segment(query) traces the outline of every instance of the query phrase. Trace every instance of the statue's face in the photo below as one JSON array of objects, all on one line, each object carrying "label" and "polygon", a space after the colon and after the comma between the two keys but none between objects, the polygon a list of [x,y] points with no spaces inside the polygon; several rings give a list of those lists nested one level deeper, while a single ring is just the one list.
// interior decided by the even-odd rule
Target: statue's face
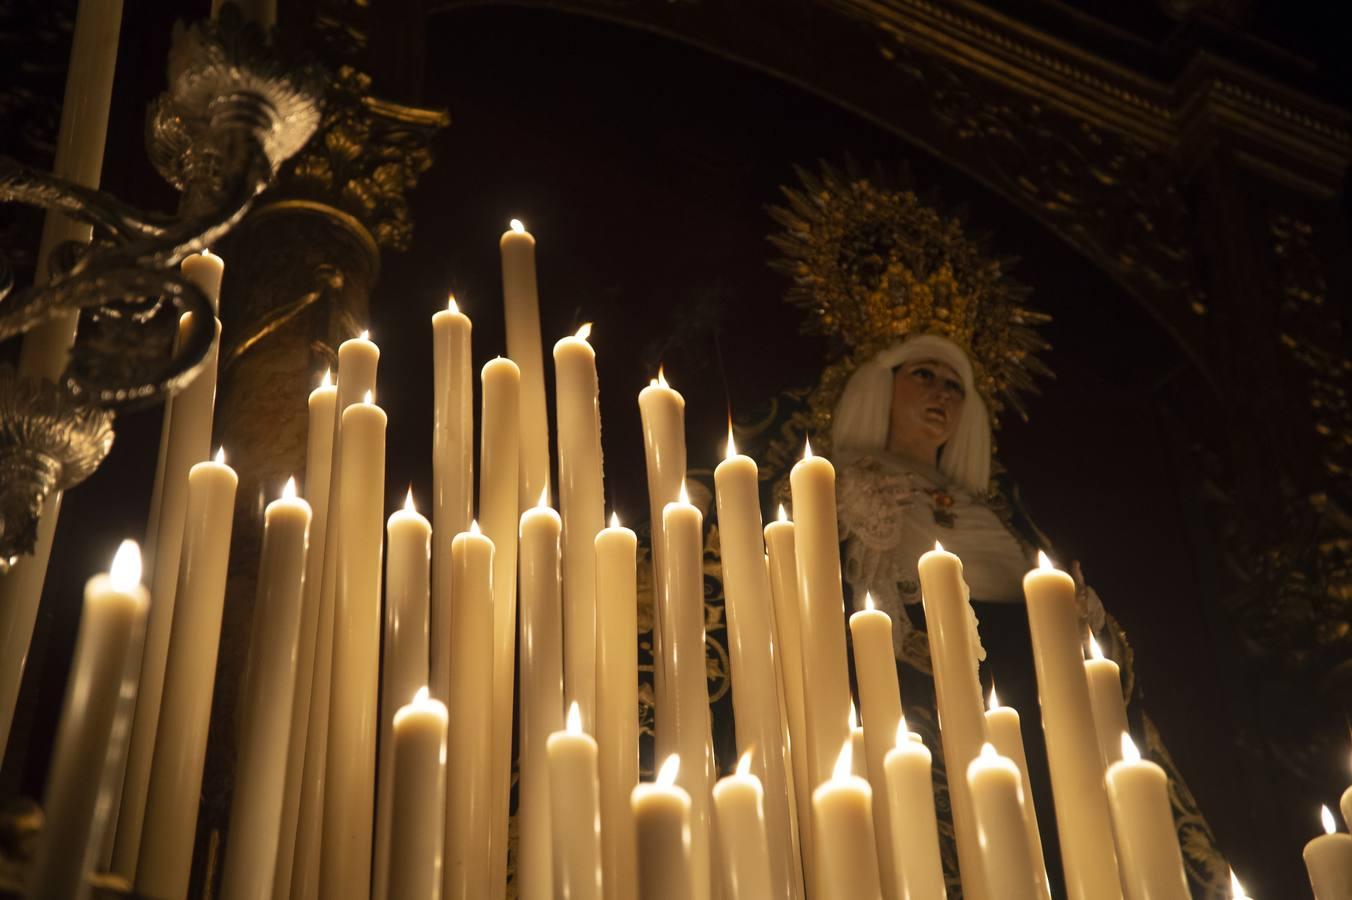
[{"label": "statue's face", "polygon": [[965,393],[961,378],[951,366],[937,360],[915,360],[903,364],[895,371],[888,443],[896,449],[924,450],[926,457],[935,452],[953,435],[965,401]]}]

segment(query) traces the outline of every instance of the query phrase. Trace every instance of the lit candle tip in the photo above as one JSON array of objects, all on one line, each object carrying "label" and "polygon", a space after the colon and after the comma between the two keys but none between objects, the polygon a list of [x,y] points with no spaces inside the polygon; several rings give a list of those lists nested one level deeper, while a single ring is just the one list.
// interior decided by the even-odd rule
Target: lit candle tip
[{"label": "lit candle tip", "polygon": [[614,511],[612,511],[610,522],[610,527],[616,529],[621,528],[617,513]]},{"label": "lit candle tip", "polygon": [[1055,568],[1048,556],[1042,550],[1038,550],[1038,568],[1041,570],[1052,570]]},{"label": "lit candle tip", "polygon": [[219,464],[224,464],[226,460],[223,445],[218,447],[218,449],[214,457],[214,461]]},{"label": "lit candle tip", "polygon": [[665,377],[664,372],[664,365],[660,363],[656,381],[657,385],[664,388],[668,388],[670,386]]},{"label": "lit candle tip", "polygon": [[731,419],[729,417],[728,426],[728,437],[726,451],[726,459],[733,459],[738,453],[735,441]]},{"label": "lit candle tip", "polygon": [[416,512],[416,508],[414,502],[411,485],[409,485],[407,492],[404,507],[405,510],[411,513]]},{"label": "lit candle tip", "polygon": [[297,488],[294,476],[290,476],[284,486],[281,495],[283,499],[294,499],[297,495]]},{"label": "lit candle tip", "polygon": [[940,542],[936,539],[934,548],[935,552],[946,552],[944,548]]},{"label": "lit candle tip", "polygon": [[1131,763],[1140,762],[1141,756],[1138,748],[1127,732],[1123,732],[1121,739],[1121,746],[1123,761]]},{"label": "lit candle tip", "polygon": [[804,460],[812,458],[813,454],[810,442],[810,438],[805,438],[805,449],[803,457]]},{"label": "lit candle tip", "polygon": [[1089,640],[1089,649],[1091,659],[1098,660],[1103,660],[1105,657],[1098,642],[1091,633]]},{"label": "lit candle tip", "polygon": [[665,760],[659,770],[656,777],[656,784],[663,786],[670,786],[675,784],[676,779],[679,769],[680,762],[679,755],[675,754],[671,754]]},{"label": "lit candle tip", "polygon": [[119,545],[112,562],[109,575],[113,587],[118,590],[129,590],[140,584],[142,571],[142,561],[139,546],[134,540],[126,539]]},{"label": "lit candle tip", "polygon": [[833,779],[840,780],[845,779],[851,776],[853,763],[852,756],[852,740],[846,740],[843,744],[835,764],[833,771]]},{"label": "lit candle tip", "polygon": [[592,330],[592,323],[588,322],[583,324],[577,331],[575,335],[576,338],[583,341],[588,341],[590,335]]},{"label": "lit candle tip", "polygon": [[542,490],[537,502],[537,508],[549,508],[549,493],[548,486],[544,486]]},{"label": "lit candle tip", "polygon": [[325,372],[321,381],[321,387],[330,387],[333,385],[332,370],[331,368],[326,368]]},{"label": "lit candle tip", "polygon": [[566,728],[569,734],[579,734],[583,733],[579,704],[575,701],[570,704],[566,719]]},{"label": "lit candle tip", "polygon": [[865,599],[865,610],[872,611],[876,609],[876,604],[870,592],[866,592]]},{"label": "lit candle tip", "polygon": [[743,776],[750,774],[751,768],[752,750],[748,749],[740,757],[736,767],[736,774]]},{"label": "lit candle tip", "polygon": [[994,758],[1000,755],[994,746],[989,742],[984,742],[981,751],[981,756],[987,758]]},{"label": "lit candle tip", "polygon": [[369,329],[365,329],[359,334],[359,339],[365,341],[369,341],[370,337],[370,333]]},{"label": "lit candle tip", "polygon": [[524,225],[521,220],[515,218],[510,220],[509,226],[513,232],[520,233],[525,233],[526,230]]},{"label": "lit candle tip", "polygon": [[899,720],[895,737],[895,746],[900,747],[906,746],[909,742],[909,728],[903,714]]},{"label": "lit candle tip", "polygon": [[428,686],[423,686],[417,690],[413,698],[413,703],[421,703],[426,702],[429,698],[429,690]]},{"label": "lit candle tip", "polygon": [[479,525],[477,519],[473,519],[471,523],[470,529],[470,533],[475,535],[479,535],[482,533]]},{"label": "lit candle tip", "polygon": [[852,731],[859,727],[857,709],[855,704],[851,701],[849,715],[849,726]]},{"label": "lit candle tip", "polygon": [[1321,805],[1321,810],[1320,815],[1322,824],[1326,834],[1333,834],[1337,831],[1336,822],[1332,813],[1327,805]]},{"label": "lit candle tip", "polygon": [[685,480],[683,478],[681,485],[679,496],[679,502],[683,504],[690,504],[690,496],[689,496]]},{"label": "lit candle tip", "polygon": [[783,522],[788,522],[789,518],[786,510],[782,502],[778,507],[778,521]]},{"label": "lit candle tip", "polygon": [[989,701],[988,710],[997,710],[1001,708],[998,696],[993,679],[989,695]]},{"label": "lit candle tip", "polygon": [[448,311],[455,313],[459,313],[459,307],[455,295],[451,292],[448,296],[447,307]]},{"label": "lit candle tip", "polygon": [[1230,873],[1231,890],[1232,894],[1232,900],[1247,900],[1247,896],[1245,890],[1232,867]]}]

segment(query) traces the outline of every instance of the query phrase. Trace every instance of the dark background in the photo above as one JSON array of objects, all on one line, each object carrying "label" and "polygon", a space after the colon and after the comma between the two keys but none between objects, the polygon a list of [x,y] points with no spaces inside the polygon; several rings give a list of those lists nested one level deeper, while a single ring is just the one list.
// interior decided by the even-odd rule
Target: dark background
[{"label": "dark background", "polygon": [[[766,211],[798,167],[850,158],[896,171],[903,167],[947,209],[963,208],[973,230],[989,233],[992,251],[1021,257],[1014,274],[1033,287],[1032,305],[1052,314],[1047,361],[1057,376],[1030,405],[1031,422],[1005,421],[997,435],[1000,458],[1018,481],[1036,522],[1084,571],[1131,638],[1150,711],[1228,857],[1256,895],[1278,898],[1302,883],[1300,847],[1316,828],[1311,810],[1332,799],[1293,792],[1276,772],[1246,770],[1232,751],[1234,735],[1250,717],[1230,659],[1228,627],[1203,602],[1181,477],[1178,421],[1211,414],[1188,364],[1168,334],[1106,276],[1010,204],[899,137],[782,81],[657,35],[582,17],[544,10],[486,7],[437,14],[428,21],[423,104],[448,108],[454,121],[435,142],[436,163],[412,195],[416,232],[410,252],[386,255],[369,325],[382,353],[379,400],[391,417],[387,496],[392,511],[410,482],[419,500],[431,497],[431,317],[451,290],[473,321],[476,366],[504,351],[497,239],[511,217],[521,217],[536,237],[545,345],[590,321],[598,354],[608,495],[623,520],[647,516],[636,394],[661,363],[687,399],[691,467],[710,466],[721,456],[727,407],[743,416],[782,389],[812,383],[823,362],[821,344],[799,334],[800,314],[782,301],[786,281],[769,269],[771,221]],[[73,643],[82,582],[108,560],[120,539],[144,533],[160,416],[156,409],[119,418],[117,445],[99,472],[67,497],[2,784],[5,789],[39,797]],[[163,87],[163,62],[175,5],[129,3],[119,60],[103,185],[142,205],[172,210],[175,196],[151,171],[141,142],[144,104]],[[1273,30],[1289,47],[1318,56],[1329,43],[1315,12]],[[1255,795],[1280,796],[1287,819],[1259,821]],[[1337,94],[1337,79],[1309,66],[1322,92]],[[1048,14],[1051,4],[1025,4],[1031,16]]]}]

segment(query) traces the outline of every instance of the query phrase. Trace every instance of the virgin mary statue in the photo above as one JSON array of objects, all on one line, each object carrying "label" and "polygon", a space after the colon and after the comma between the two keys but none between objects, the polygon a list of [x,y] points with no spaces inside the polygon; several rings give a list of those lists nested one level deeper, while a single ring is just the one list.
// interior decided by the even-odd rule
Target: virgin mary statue
[{"label": "virgin mary statue", "polygon": [[[1047,539],[1031,524],[994,455],[992,434],[1002,414],[1025,412],[1020,401],[1047,372],[1037,357],[1047,346],[1035,329],[1048,318],[1022,305],[1028,291],[1007,276],[1007,261],[991,259],[956,219],[944,217],[910,190],[888,186],[881,177],[824,167],[820,176],[801,172],[802,189],[785,189],[786,204],[772,211],[784,229],[771,238],[782,253],[778,265],[794,280],[789,299],[808,312],[808,328],[831,339],[837,352],[797,420],[780,426],[781,444],[810,430],[814,446],[829,434],[829,452],[838,472],[838,509],[847,604],[862,608],[865,592],[893,618],[895,650],[907,724],[939,748],[934,692],[916,561],[938,541],[962,559],[980,637],[983,681],[997,680],[1001,701],[1024,711],[1024,737],[1052,896],[1062,896],[1052,803],[1038,714],[1037,688],[1021,582],[1040,548],[1057,558]],[[1073,566],[1085,630],[1122,669],[1131,730],[1149,756],[1170,772],[1176,825],[1195,897],[1228,897],[1228,874],[1207,826],[1139,701],[1131,652],[1123,633]],[[950,898],[960,896],[942,754],[935,752],[935,785]]]}]

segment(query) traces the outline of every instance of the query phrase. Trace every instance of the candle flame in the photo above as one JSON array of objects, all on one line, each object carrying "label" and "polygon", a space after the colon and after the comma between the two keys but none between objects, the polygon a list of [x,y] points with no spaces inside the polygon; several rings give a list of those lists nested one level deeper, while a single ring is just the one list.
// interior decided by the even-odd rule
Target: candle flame
[{"label": "candle flame", "polygon": [[788,522],[789,518],[786,510],[783,504],[781,502],[778,507],[778,521],[783,522]]},{"label": "candle flame", "polygon": [[592,330],[592,323],[588,322],[583,324],[578,330],[575,335],[576,338],[583,341],[587,341]]},{"label": "candle flame", "polygon": [[1056,568],[1046,554],[1042,550],[1038,550],[1038,568],[1041,570],[1050,571]]},{"label": "candle flame", "polygon": [[421,703],[426,702],[429,698],[429,688],[425,685],[416,691],[413,698],[413,703]]},{"label": "candle flame", "polygon": [[876,609],[876,605],[871,593],[866,591],[865,602],[865,610],[872,611]]},{"label": "candle flame", "polygon": [[566,719],[566,729],[568,733],[576,735],[583,733],[579,704],[575,701],[570,704]]},{"label": "candle flame", "polygon": [[728,438],[725,459],[731,459],[738,454],[734,436],[732,423],[729,417],[728,426]]},{"label": "candle flame", "polygon": [[1328,806],[1326,805],[1321,805],[1321,810],[1320,815],[1322,824],[1326,834],[1333,834],[1337,831],[1336,822]]},{"label": "candle flame", "polygon": [[1138,748],[1127,732],[1123,732],[1121,739],[1121,750],[1124,761],[1132,763],[1138,762],[1142,759]]},{"label": "candle flame", "polygon": [[365,329],[359,334],[359,339],[365,341],[369,341],[370,337],[370,333],[369,329]]},{"label": "candle flame", "polygon": [[669,388],[670,386],[664,374],[664,364],[659,364],[659,369],[656,381],[657,385],[664,388]]},{"label": "candle flame", "polygon": [[989,695],[988,710],[997,710],[1002,708],[996,690],[993,678]]},{"label": "candle flame", "polygon": [[946,552],[943,547],[941,543],[936,539],[935,543],[934,552]]},{"label": "candle flame", "polygon": [[374,400],[373,391],[367,390],[363,396],[363,403],[368,404],[372,404]]},{"label": "candle flame", "polygon": [[671,754],[665,760],[659,770],[656,777],[656,784],[663,786],[670,786],[675,784],[676,778],[679,771],[680,760],[678,754]]},{"label": "candle flame", "polygon": [[412,491],[411,484],[410,484],[407,491],[404,507],[405,510],[411,513],[416,511]]},{"label": "candle flame", "polygon": [[537,502],[537,508],[549,508],[549,490],[547,485],[542,488],[542,490]]},{"label": "candle flame", "polygon": [[981,757],[989,759],[998,758],[1000,755],[994,746],[989,742],[984,742],[981,751]]},{"label": "candle flame", "polygon": [[842,780],[850,777],[852,773],[853,760],[852,759],[852,740],[846,740],[843,744],[840,752],[834,766],[832,776],[836,780]]},{"label": "candle flame", "polygon": [[1247,894],[1232,867],[1230,870],[1230,877],[1232,900],[1247,900]]},{"label": "candle flame", "polygon": [[736,767],[736,774],[743,776],[750,774],[752,757],[752,750],[748,749],[740,757]]},{"label": "candle flame", "polygon": [[1096,660],[1101,660],[1106,659],[1099,644],[1092,634],[1089,637],[1089,646],[1090,658]]},{"label": "candle flame", "polygon": [[904,714],[899,719],[895,739],[895,746],[900,747],[906,746],[909,742],[909,729]]},{"label": "candle flame", "polygon": [[472,519],[470,529],[470,533],[476,535],[482,534],[480,527],[476,519]]},{"label": "candle flame", "polygon": [[857,710],[855,704],[851,701],[849,716],[849,726],[852,731],[859,727]]},{"label": "candle flame", "polygon": [[297,488],[294,476],[290,476],[284,486],[281,495],[283,499],[294,499],[297,495]]},{"label": "candle flame", "polygon": [[514,218],[510,220],[509,226],[512,231],[518,233],[525,233],[525,227],[521,220]]},{"label": "candle flame", "polygon": [[205,247],[200,251],[200,255],[204,257],[210,255],[210,249]]},{"label": "candle flame", "polygon": [[683,478],[679,494],[679,502],[683,504],[690,504],[690,499],[685,481]]},{"label": "candle flame", "polygon": [[621,528],[617,513],[614,511],[612,511],[610,522],[610,528],[616,529]]},{"label": "candle flame", "polygon": [[804,460],[812,458],[813,454],[810,443],[810,438],[805,437],[805,449],[803,457]]},{"label": "candle flame", "polygon": [[142,560],[139,546],[134,540],[126,539],[119,545],[112,562],[109,573],[110,581],[114,589],[122,591],[130,590],[140,584],[142,572]]},{"label": "candle flame", "polygon": [[332,372],[331,367],[326,369],[320,384],[321,387],[330,387],[333,385]]},{"label": "candle flame", "polygon": [[214,461],[219,464],[225,464],[226,457],[224,452],[223,445],[220,445],[214,457]]},{"label": "candle flame", "polygon": [[447,308],[449,312],[458,313],[460,310],[454,293],[449,293],[448,295]]}]

